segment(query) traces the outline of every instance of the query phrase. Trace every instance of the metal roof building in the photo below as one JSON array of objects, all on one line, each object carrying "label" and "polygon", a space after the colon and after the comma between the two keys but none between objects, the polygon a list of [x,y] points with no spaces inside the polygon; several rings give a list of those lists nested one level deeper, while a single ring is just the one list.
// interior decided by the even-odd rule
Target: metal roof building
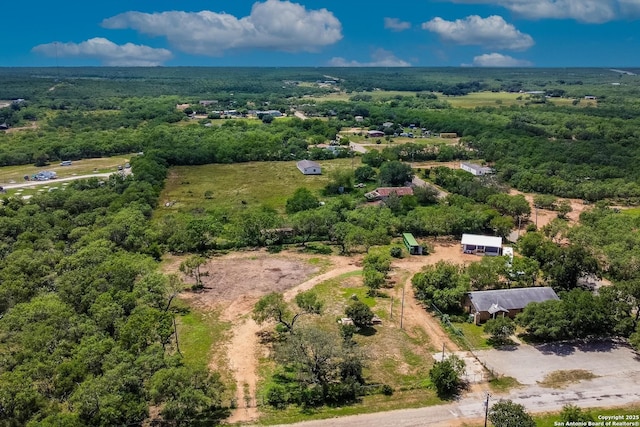
[{"label": "metal roof building", "polygon": [[524,309],[530,302],[541,302],[551,300],[560,300],[552,288],[548,287],[531,287],[529,288],[518,288],[469,292],[466,297],[464,305],[466,310],[474,316],[475,323],[477,324],[495,317],[501,313],[509,317],[513,317]]},{"label": "metal roof building", "polygon": [[321,165],[313,161],[307,160],[302,160],[297,163],[297,168],[305,175],[321,175]]},{"label": "metal roof building", "polygon": [[502,238],[500,237],[489,236],[469,234],[463,234],[461,242],[464,253],[474,254],[499,255],[501,254],[502,244]]}]

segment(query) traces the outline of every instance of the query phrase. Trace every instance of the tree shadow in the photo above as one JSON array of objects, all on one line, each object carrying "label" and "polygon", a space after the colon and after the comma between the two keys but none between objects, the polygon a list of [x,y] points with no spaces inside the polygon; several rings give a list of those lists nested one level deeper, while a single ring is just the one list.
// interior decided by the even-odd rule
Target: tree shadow
[{"label": "tree shadow", "polygon": [[508,338],[498,339],[491,338],[487,339],[487,343],[495,349],[501,351],[513,351],[517,350],[520,344],[511,339],[512,338]]},{"label": "tree shadow", "polygon": [[360,327],[356,332],[357,334],[363,336],[367,336],[367,337],[375,335],[377,332],[377,330],[371,326]]}]

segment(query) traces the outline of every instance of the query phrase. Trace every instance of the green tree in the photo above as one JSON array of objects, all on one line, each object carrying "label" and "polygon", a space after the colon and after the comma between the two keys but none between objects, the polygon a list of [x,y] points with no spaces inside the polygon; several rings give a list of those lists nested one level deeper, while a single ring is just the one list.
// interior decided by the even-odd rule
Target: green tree
[{"label": "green tree", "polygon": [[318,314],[322,313],[323,303],[317,299],[317,294],[312,291],[308,291],[297,294],[295,300],[299,310],[294,314],[289,307],[281,293],[273,292],[261,298],[254,307],[253,312],[253,318],[257,323],[261,324],[267,321],[274,321],[283,326],[287,332],[293,333],[295,324],[299,317],[306,314]]},{"label": "green tree", "polygon": [[207,263],[207,258],[195,255],[190,257],[184,261],[180,264],[179,269],[182,273],[188,276],[193,278],[195,281],[195,287],[199,289],[203,288],[202,280],[202,276],[206,274],[206,272],[202,271],[201,267]]},{"label": "green tree", "polygon": [[509,337],[512,336],[516,328],[515,323],[509,318],[505,316],[501,316],[487,321],[484,326],[484,332],[490,335],[490,341],[494,344],[501,345],[509,342]]},{"label": "green tree", "polygon": [[469,289],[469,281],[463,274],[459,266],[448,262],[440,261],[434,265],[425,266],[422,271],[414,275],[412,279],[412,284],[415,290],[416,298],[427,304],[435,304],[441,310],[447,312],[460,310],[463,296]]},{"label": "green tree", "polygon": [[222,396],[224,387],[217,373],[212,373],[203,368],[192,368],[181,366],[164,368],[156,372],[150,380],[149,388],[151,398],[155,404],[161,406],[161,414],[164,420],[172,422],[176,425],[192,425],[195,420],[202,418],[210,422],[212,418],[224,418],[225,414],[215,413],[221,409]]},{"label": "green tree", "polygon": [[353,188],[353,180],[354,176],[352,171],[348,169],[344,169],[342,170],[336,170],[331,174],[329,182],[325,187],[323,191],[327,195],[332,195],[346,193],[350,192]]},{"label": "green tree", "polygon": [[292,225],[296,235],[302,239],[302,243],[306,243],[314,237],[320,239],[329,239],[332,228],[338,221],[338,217],[336,213],[327,208],[320,208],[296,213],[292,218]]},{"label": "green tree", "polygon": [[381,288],[385,283],[385,275],[379,271],[372,269],[363,269],[363,283],[366,288],[367,286],[367,296],[377,296],[377,290]]},{"label": "green tree", "polygon": [[465,371],[465,362],[461,359],[454,355],[450,355],[449,357],[441,361],[436,361],[429,372],[429,377],[432,383],[435,387],[438,395],[441,398],[450,398],[458,392],[463,385],[462,376]]},{"label": "green tree", "polygon": [[317,208],[319,204],[318,198],[314,196],[312,192],[306,188],[302,187],[295,190],[294,194],[286,201],[286,210],[287,214],[294,214],[294,213],[313,209]]},{"label": "green tree", "polygon": [[356,327],[361,328],[371,326],[374,313],[368,305],[361,301],[357,300],[352,303],[346,308],[345,312],[346,316],[352,319]]},{"label": "green tree", "polygon": [[561,200],[557,205],[555,209],[558,213],[558,218],[565,219],[567,219],[567,214],[571,212],[572,212],[573,209],[569,200]]},{"label": "green tree", "polygon": [[295,375],[296,381],[301,387],[298,400],[305,406],[316,406],[324,402],[337,404],[352,401],[361,393],[360,387],[364,382],[362,371],[365,361],[361,352],[355,347],[344,342],[337,333],[314,327],[304,327],[287,337],[285,341],[276,346],[275,351],[276,360],[289,368]]},{"label": "green tree", "polygon": [[376,175],[376,171],[371,166],[367,165],[363,165],[355,169],[354,174],[355,180],[360,183],[364,183],[370,181],[375,180]]},{"label": "green tree", "polygon": [[521,427],[535,427],[536,425],[534,419],[526,411],[523,405],[517,404],[509,400],[501,400],[490,407],[488,418],[495,427],[512,427],[516,426]]},{"label": "green tree", "polygon": [[378,178],[381,185],[392,186],[402,186],[406,183],[412,181],[414,174],[411,168],[411,166],[405,163],[397,161],[384,162],[380,167]]}]

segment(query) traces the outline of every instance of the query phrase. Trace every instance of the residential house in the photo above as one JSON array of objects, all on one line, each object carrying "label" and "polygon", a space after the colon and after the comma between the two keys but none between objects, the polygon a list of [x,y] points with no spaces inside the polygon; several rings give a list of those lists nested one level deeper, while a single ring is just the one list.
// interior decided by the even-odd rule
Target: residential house
[{"label": "residential house", "polygon": [[368,131],[367,132],[367,136],[371,138],[376,138],[383,137],[385,136],[384,132],[376,130],[370,130]]},{"label": "residential house", "polygon": [[490,319],[502,316],[513,318],[519,313],[531,302],[542,302],[550,300],[560,300],[551,287],[531,287],[529,288],[518,288],[470,292],[466,295],[463,304],[465,311],[472,315],[476,326]]},{"label": "residential house", "polygon": [[321,175],[321,166],[317,163],[313,161],[307,160],[302,160],[297,163],[297,168],[305,175]]},{"label": "residential house", "polygon": [[481,254],[495,256],[501,255],[502,249],[502,237],[498,237],[470,234],[463,234],[461,242],[463,253],[468,254]]}]

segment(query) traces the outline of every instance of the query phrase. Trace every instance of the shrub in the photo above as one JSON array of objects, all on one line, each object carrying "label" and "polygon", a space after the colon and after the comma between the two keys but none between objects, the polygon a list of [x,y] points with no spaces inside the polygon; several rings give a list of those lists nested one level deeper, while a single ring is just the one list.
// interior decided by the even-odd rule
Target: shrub
[{"label": "shrub", "polygon": [[399,247],[392,247],[390,250],[390,255],[395,258],[402,258],[402,249]]},{"label": "shrub", "polygon": [[268,404],[272,406],[277,409],[283,409],[287,407],[288,403],[288,394],[283,386],[277,384],[270,386],[266,393],[266,397]]},{"label": "shrub", "polygon": [[332,248],[329,246],[323,244],[315,243],[311,243],[306,245],[305,250],[307,252],[313,253],[315,254],[330,255],[332,252]]}]

